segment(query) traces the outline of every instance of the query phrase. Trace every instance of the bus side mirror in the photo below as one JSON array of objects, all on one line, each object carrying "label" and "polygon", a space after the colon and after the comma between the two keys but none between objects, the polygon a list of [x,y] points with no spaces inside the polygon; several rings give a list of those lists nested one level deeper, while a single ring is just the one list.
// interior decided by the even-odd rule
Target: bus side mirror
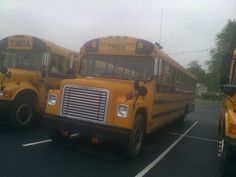
[{"label": "bus side mirror", "polygon": [[46,76],[46,71],[44,69],[41,73],[41,78],[45,78]]},{"label": "bus side mirror", "polygon": [[235,94],[236,90],[236,85],[222,85],[221,88],[223,92],[227,95],[232,96]]},{"label": "bus side mirror", "polygon": [[144,86],[140,86],[140,82],[137,80],[135,80],[134,83],[134,89],[137,90],[140,96],[146,96],[148,91],[146,87]]},{"label": "bus side mirror", "polygon": [[230,67],[230,63],[232,59],[232,55],[228,55],[222,58],[221,68],[220,73],[221,71],[220,77],[220,81],[221,85],[228,84],[229,82],[229,75]]},{"label": "bus side mirror", "polygon": [[146,87],[145,86],[141,86],[139,89],[139,94],[142,96],[146,96],[148,91]]},{"label": "bus side mirror", "polygon": [[6,67],[1,67],[0,70],[1,73],[6,74],[8,72],[8,68]]}]

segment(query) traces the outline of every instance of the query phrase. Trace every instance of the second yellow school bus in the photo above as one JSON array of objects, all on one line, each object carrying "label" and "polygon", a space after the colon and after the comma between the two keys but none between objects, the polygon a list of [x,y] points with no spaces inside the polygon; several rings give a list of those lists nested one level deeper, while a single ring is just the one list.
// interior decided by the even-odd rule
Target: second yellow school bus
[{"label": "second yellow school bus", "polygon": [[236,49],[235,49],[232,55],[227,56],[223,58],[221,76],[221,81],[222,87],[221,85],[222,90],[225,94],[225,96],[222,102],[219,119],[219,125],[218,129],[220,134],[220,143],[219,150],[221,158],[221,167],[220,171],[222,176],[227,176],[231,173],[234,177],[235,171],[234,166],[231,164],[236,158],[236,106],[235,102],[236,98]]},{"label": "second yellow school bus", "polygon": [[51,42],[33,36],[25,35],[13,35],[0,40],[0,121],[4,118],[8,120],[13,127],[21,128],[25,128],[31,125],[37,114],[44,111],[47,99],[48,89],[51,88],[58,88],[62,79],[69,78],[73,78],[79,65],[79,61],[78,54],[72,50],[61,47]]},{"label": "second yellow school bus", "polygon": [[74,79],[63,80],[60,89],[49,91],[48,102],[46,108],[45,119],[48,125],[48,133],[53,141],[65,141],[73,132],[78,132],[82,135],[86,135],[97,138],[97,140],[105,139],[121,143],[125,148],[129,157],[134,157],[141,151],[143,143],[144,136],[177,119],[181,122],[186,121],[186,115],[194,109],[195,87],[196,81],[195,77],[166,54],[157,46],[145,40],[128,37],[105,37],[88,41],[81,49],[80,78]]}]

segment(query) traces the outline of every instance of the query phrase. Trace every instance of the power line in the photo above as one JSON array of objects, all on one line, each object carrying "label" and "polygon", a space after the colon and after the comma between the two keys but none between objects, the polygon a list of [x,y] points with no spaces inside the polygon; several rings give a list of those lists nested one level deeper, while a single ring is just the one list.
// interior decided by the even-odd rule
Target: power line
[{"label": "power line", "polygon": [[196,53],[209,52],[210,51],[209,47],[208,49],[195,50],[189,51],[185,51],[173,53],[169,53],[169,55],[176,55],[187,54]]}]

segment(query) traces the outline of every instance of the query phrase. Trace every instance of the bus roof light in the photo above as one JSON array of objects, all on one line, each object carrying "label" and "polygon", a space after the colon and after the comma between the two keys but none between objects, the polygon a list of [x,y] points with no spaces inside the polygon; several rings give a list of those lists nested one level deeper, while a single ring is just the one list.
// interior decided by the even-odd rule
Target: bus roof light
[{"label": "bus roof light", "polygon": [[94,39],[96,40],[87,41],[89,42],[85,43],[84,48],[85,46],[85,51],[88,52],[97,52],[98,48],[98,39]]},{"label": "bus roof light", "polygon": [[148,55],[146,54],[151,54],[153,52],[154,46],[152,43],[145,40],[138,40],[136,44],[136,53],[140,54],[144,54]]}]

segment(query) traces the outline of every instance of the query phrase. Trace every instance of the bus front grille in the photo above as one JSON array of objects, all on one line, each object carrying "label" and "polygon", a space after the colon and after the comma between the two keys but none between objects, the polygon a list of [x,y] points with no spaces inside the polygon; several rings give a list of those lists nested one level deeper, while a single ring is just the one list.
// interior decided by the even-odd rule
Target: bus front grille
[{"label": "bus front grille", "polygon": [[61,116],[69,118],[95,122],[104,123],[105,121],[107,109],[107,105],[109,93],[109,91],[105,89],[86,87],[81,86],[77,85],[65,85],[63,91],[63,97],[61,109]]}]

